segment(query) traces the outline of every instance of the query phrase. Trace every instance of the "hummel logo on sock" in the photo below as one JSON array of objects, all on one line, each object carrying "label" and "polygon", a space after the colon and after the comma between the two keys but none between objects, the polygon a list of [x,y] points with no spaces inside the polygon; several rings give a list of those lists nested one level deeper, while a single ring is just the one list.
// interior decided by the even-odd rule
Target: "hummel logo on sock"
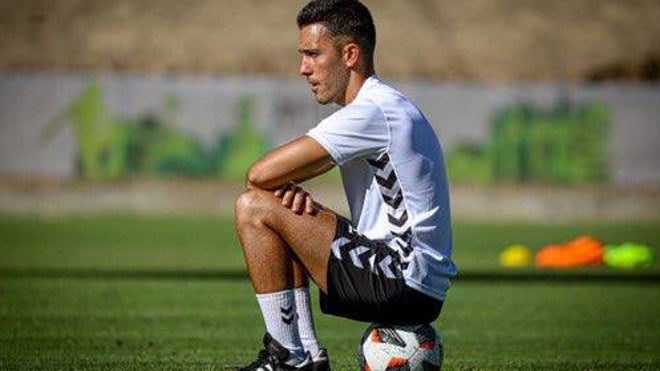
[{"label": "hummel logo on sock", "polygon": [[294,320],[296,316],[296,314],[294,310],[292,305],[287,308],[288,307],[280,307],[281,317],[282,321],[287,324],[291,324]]}]

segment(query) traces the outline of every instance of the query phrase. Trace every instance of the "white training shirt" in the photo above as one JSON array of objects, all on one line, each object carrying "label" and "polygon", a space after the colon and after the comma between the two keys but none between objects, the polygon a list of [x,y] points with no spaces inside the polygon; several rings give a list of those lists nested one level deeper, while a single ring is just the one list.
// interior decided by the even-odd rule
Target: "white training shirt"
[{"label": "white training shirt", "polygon": [[[450,284],[449,279],[456,274],[456,268],[451,259],[452,241],[448,188],[441,146],[431,126],[416,106],[400,92],[383,83],[375,75],[368,78],[353,101],[322,121],[307,133],[327,150],[340,168],[354,228],[372,240],[383,240],[399,254],[406,285],[442,301]],[[388,274],[387,270],[378,272],[378,262],[370,262],[375,273]]]}]

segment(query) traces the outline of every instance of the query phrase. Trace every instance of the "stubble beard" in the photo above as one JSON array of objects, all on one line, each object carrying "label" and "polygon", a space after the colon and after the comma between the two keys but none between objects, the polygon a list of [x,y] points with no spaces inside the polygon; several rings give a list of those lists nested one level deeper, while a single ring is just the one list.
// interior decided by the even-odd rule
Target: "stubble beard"
[{"label": "stubble beard", "polygon": [[347,88],[348,88],[348,78],[341,75],[334,75],[338,77],[332,78],[332,84],[330,88],[331,92],[329,95],[324,98],[322,96],[319,100],[318,96],[316,101],[323,105],[331,103],[335,103],[341,106],[345,106],[344,102]]}]

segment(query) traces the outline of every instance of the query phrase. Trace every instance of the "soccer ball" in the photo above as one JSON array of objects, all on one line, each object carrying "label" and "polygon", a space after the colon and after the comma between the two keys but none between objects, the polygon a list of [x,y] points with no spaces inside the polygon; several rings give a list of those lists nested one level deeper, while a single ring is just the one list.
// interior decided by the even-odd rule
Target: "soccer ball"
[{"label": "soccer ball", "polygon": [[434,328],[427,324],[411,326],[389,326],[372,324],[365,330],[361,341],[360,356],[360,369],[364,371],[431,371],[440,370],[443,358],[443,350],[441,341]]}]

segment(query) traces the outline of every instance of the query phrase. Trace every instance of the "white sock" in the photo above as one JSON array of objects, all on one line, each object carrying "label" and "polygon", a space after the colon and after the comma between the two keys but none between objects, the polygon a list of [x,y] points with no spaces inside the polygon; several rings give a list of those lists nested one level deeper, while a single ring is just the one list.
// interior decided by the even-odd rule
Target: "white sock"
[{"label": "white sock", "polygon": [[310,295],[308,287],[300,287],[295,289],[294,288],[296,306],[298,315],[298,329],[301,341],[305,351],[307,351],[314,357],[319,351],[319,345],[316,336],[311,305]]},{"label": "white sock", "polygon": [[292,289],[271,293],[256,295],[264,320],[268,333],[283,346],[290,350],[294,357],[301,360],[304,359],[306,354],[302,345],[298,329],[295,296]]}]

